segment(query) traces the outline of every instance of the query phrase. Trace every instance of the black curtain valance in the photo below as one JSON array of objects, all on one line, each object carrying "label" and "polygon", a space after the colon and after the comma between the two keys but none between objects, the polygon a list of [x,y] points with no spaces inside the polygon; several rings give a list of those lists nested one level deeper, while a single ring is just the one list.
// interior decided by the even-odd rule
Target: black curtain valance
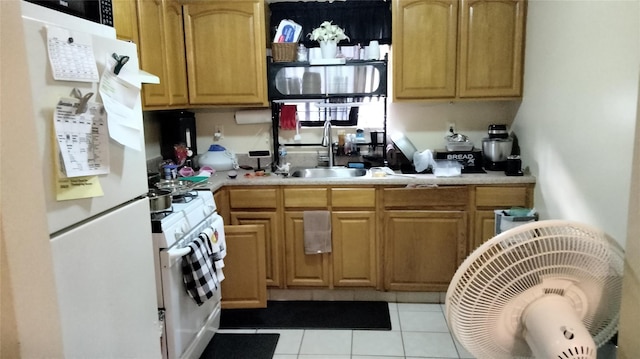
[{"label": "black curtain valance", "polygon": [[269,4],[271,34],[270,39],[274,38],[277,27],[281,20],[288,19],[302,25],[303,29],[300,41],[307,47],[318,47],[318,42],[309,39],[307,35],[325,21],[329,21],[342,28],[350,39],[341,41],[340,45],[353,45],[360,44],[365,47],[371,40],[378,40],[380,44],[391,44],[391,2],[384,0],[346,0],[348,1],[320,2],[277,2]]}]

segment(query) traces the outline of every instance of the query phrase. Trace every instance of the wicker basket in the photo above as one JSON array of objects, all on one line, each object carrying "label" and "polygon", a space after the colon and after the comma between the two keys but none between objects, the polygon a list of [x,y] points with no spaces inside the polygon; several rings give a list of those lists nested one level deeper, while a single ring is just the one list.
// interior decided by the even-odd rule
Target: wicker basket
[{"label": "wicker basket", "polygon": [[294,42],[295,43],[272,43],[272,57],[275,62],[288,62],[295,61],[297,57],[297,53],[298,43]]}]

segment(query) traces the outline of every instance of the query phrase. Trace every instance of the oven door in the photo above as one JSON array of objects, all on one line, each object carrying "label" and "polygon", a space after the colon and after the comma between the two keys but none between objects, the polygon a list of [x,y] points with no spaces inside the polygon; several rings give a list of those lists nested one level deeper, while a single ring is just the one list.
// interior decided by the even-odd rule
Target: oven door
[{"label": "oven door", "polygon": [[166,358],[196,358],[200,356],[219,327],[221,306],[220,302],[221,298],[219,285],[214,296],[200,306],[187,294],[183,281],[181,266],[185,249],[176,247],[184,247],[184,243],[195,237],[208,226],[212,226],[220,233],[224,233],[224,226],[222,218],[215,212],[184,236],[184,240],[180,246],[176,246],[160,251],[160,261],[162,277],[162,293],[164,298],[165,312],[165,335],[162,342],[166,348]]}]

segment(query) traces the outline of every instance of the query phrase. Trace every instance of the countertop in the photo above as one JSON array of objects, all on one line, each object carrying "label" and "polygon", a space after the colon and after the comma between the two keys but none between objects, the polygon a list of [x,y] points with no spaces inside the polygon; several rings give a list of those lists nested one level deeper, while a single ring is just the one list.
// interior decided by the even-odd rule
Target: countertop
[{"label": "countertop", "polygon": [[397,174],[384,177],[373,177],[370,170],[366,176],[345,178],[307,178],[287,177],[275,174],[271,174],[264,176],[255,176],[253,171],[243,170],[238,170],[236,179],[228,178],[228,172],[217,172],[204,184],[199,188],[208,188],[214,191],[224,186],[249,186],[306,185],[480,185],[531,184],[536,182],[536,178],[532,175],[516,176],[507,176],[501,171],[488,171],[484,173],[471,173],[453,177],[437,177],[432,174]]}]

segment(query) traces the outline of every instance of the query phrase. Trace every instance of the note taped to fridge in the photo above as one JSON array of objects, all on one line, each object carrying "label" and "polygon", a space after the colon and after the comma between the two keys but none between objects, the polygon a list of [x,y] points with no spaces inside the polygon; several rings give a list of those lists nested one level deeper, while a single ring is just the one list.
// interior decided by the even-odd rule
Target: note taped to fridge
[{"label": "note taped to fridge", "polygon": [[109,141],[106,112],[101,104],[89,102],[85,112],[76,114],[80,100],[72,98],[61,98],[57,105],[54,116],[54,124],[57,147],[61,159],[60,168],[63,176],[68,178],[75,177],[105,174],[109,173]]},{"label": "note taped to fridge", "polygon": [[111,55],[106,60],[106,66],[103,72],[99,86],[99,92],[108,116],[108,125],[110,137],[119,143],[130,148],[138,151],[142,151],[142,146],[144,134],[142,126],[142,122],[133,121],[136,107],[139,103],[138,98],[140,95],[140,81],[138,76],[132,76],[133,70],[137,72],[137,68],[125,65],[121,70],[119,75],[115,75],[113,70],[116,65],[116,61]]},{"label": "note taped to fridge", "polygon": [[100,184],[98,176],[86,176],[82,177],[57,179],[56,188],[56,200],[60,201],[86,198],[103,196],[104,193]]},{"label": "note taped to fridge", "polygon": [[89,82],[99,82],[99,75],[93,51],[92,40],[91,35],[77,31],[73,31],[53,26],[47,26],[47,45],[49,58],[54,79],[59,80]]}]

